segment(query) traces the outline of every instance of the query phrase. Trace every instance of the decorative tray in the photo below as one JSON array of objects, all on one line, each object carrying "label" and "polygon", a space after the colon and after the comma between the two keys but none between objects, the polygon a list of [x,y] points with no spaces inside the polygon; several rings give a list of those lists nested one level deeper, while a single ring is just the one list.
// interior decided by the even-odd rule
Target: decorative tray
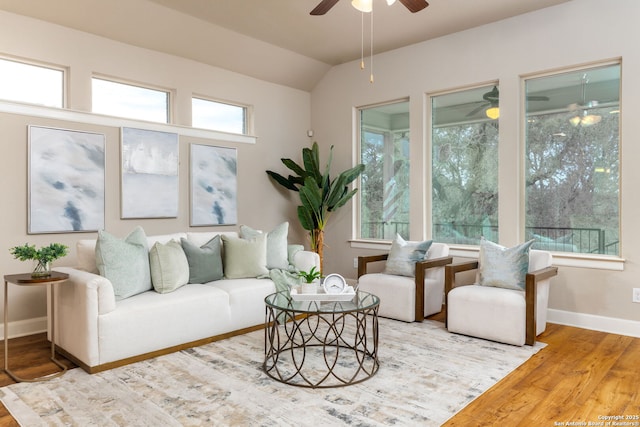
[{"label": "decorative tray", "polygon": [[357,294],[352,286],[347,286],[344,293],[336,294],[328,294],[321,288],[318,289],[317,293],[298,293],[298,289],[294,287],[290,292],[291,298],[295,301],[350,301]]}]

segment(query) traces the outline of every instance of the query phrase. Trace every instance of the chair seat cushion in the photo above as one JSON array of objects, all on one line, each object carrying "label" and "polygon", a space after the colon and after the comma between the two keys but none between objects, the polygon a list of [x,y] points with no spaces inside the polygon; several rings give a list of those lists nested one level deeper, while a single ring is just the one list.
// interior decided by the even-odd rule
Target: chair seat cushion
[{"label": "chair seat cushion", "polygon": [[448,331],[457,333],[520,346],[524,345],[525,341],[526,322],[525,311],[526,304],[524,292],[510,289],[475,285],[458,286],[448,293]]},{"label": "chair seat cushion", "polygon": [[[382,273],[372,273],[361,276],[359,279],[358,289],[367,292],[374,294],[380,298],[379,315],[385,317],[408,322],[415,322],[415,279],[411,277],[391,275]],[[441,281],[427,278],[425,281],[425,317],[441,311],[443,291],[440,285]]]}]

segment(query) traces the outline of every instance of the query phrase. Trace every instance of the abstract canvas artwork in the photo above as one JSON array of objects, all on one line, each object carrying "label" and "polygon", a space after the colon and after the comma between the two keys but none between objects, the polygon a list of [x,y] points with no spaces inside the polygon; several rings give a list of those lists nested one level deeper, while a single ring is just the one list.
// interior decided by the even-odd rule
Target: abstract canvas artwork
[{"label": "abstract canvas artwork", "polygon": [[237,224],[237,149],[196,144],[191,144],[190,158],[191,162],[190,168],[191,176],[191,226],[230,225]]},{"label": "abstract canvas artwork", "polygon": [[104,228],[105,206],[105,135],[96,133],[34,126],[28,126],[29,143],[28,154],[28,230],[28,234],[75,232],[91,232]]},{"label": "abstract canvas artwork", "polygon": [[164,132],[123,127],[121,145],[122,173],[121,180],[121,215],[122,219],[133,218],[172,218],[178,216],[178,195],[179,143],[177,134]]}]

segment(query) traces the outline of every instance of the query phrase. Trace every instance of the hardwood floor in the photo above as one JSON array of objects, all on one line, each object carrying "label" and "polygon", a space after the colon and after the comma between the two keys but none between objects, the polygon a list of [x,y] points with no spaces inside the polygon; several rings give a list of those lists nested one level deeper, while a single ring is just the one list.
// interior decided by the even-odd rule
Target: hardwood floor
[{"label": "hardwood floor", "polygon": [[[447,422],[444,426],[490,426],[495,425],[530,426],[589,425],[599,425],[608,425],[602,417],[613,416],[622,416],[617,425],[640,425],[640,339],[548,323],[547,331],[537,339],[548,345],[519,368],[478,398]],[[10,343],[10,368],[23,377],[36,377],[55,372],[57,368],[49,359],[50,348],[44,334],[12,339]],[[14,426],[18,425],[4,407],[0,404],[0,426]],[[0,375],[0,386],[11,384],[12,380],[2,371]],[[0,353],[0,360],[3,364],[4,349]],[[430,319],[440,320],[438,314]]]}]

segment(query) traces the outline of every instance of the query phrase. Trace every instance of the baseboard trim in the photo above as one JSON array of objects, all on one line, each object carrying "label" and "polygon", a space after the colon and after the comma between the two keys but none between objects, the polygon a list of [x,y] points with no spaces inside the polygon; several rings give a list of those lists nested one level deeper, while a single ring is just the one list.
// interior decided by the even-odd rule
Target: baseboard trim
[{"label": "baseboard trim", "polygon": [[640,338],[640,321],[635,321],[588,314],[564,311],[562,310],[548,309],[547,316],[548,322],[604,332],[635,337]]},{"label": "baseboard trim", "polygon": [[[9,322],[9,339],[14,338],[31,335],[39,333],[46,332],[48,325],[46,316],[44,317],[36,318]],[[0,332],[3,339],[5,335],[4,324],[0,326]]]}]

